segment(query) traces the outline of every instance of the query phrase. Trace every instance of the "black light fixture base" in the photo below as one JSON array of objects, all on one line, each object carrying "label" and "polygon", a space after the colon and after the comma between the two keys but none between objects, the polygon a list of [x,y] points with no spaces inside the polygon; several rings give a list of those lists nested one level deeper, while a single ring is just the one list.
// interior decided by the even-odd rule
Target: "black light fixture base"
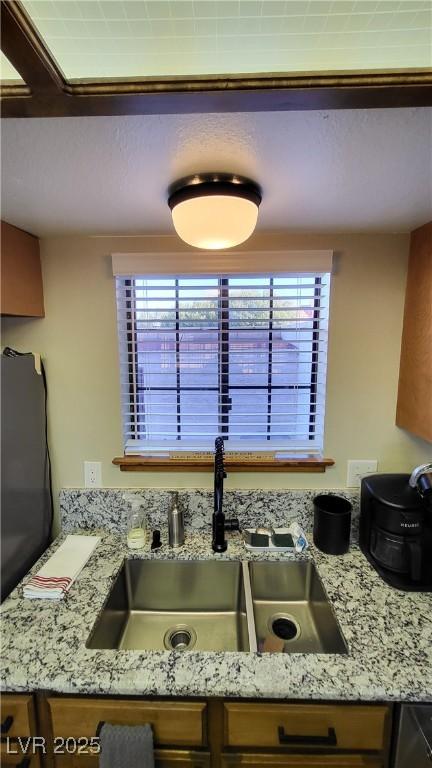
[{"label": "black light fixture base", "polygon": [[199,173],[184,177],[178,180],[171,185],[168,190],[168,204],[171,210],[177,205],[185,201],[200,197],[219,195],[238,197],[249,200],[259,206],[262,199],[262,191],[258,184],[248,178],[235,174],[215,172],[207,172],[205,173]]}]

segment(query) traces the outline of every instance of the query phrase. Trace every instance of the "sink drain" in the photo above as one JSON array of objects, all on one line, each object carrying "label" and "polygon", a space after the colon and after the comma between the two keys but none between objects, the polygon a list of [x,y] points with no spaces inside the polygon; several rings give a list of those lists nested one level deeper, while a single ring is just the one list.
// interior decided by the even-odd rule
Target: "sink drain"
[{"label": "sink drain", "polygon": [[192,628],[185,625],[177,625],[177,626],[170,628],[166,633],[164,637],[164,644],[166,649],[171,650],[182,651],[191,650],[195,644],[196,640],[196,633]]},{"label": "sink drain", "polygon": [[296,621],[291,616],[283,615],[276,615],[271,618],[269,622],[270,628],[273,634],[277,637],[283,640],[288,641],[296,639],[300,634],[300,627]]}]

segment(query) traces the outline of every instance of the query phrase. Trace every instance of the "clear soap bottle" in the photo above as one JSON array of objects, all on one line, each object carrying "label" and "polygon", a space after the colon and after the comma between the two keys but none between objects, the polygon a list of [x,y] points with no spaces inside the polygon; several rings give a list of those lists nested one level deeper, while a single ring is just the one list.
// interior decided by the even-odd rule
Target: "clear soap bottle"
[{"label": "clear soap bottle", "polygon": [[146,522],[145,518],[144,501],[141,497],[130,494],[126,494],[122,497],[130,503],[130,510],[128,515],[127,534],[127,545],[132,550],[136,550],[144,548],[147,540]]}]

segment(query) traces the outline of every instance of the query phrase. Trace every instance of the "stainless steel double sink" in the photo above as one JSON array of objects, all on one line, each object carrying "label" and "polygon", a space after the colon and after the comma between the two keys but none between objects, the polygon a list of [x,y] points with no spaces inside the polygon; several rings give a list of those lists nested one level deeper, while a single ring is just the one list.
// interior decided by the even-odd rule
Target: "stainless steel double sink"
[{"label": "stainless steel double sink", "polygon": [[310,561],[269,562],[150,560],[126,559],[115,581],[107,600],[87,642],[87,647],[94,649],[146,650],[276,652],[295,653],[348,653],[347,646],[314,564]]}]

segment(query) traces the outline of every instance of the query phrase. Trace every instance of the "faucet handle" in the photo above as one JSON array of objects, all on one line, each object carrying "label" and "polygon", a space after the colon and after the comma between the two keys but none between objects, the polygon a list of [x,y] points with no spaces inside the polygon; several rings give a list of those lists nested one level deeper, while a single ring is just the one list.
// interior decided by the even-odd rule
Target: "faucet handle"
[{"label": "faucet handle", "polygon": [[240,523],[238,518],[230,518],[225,520],[225,530],[230,531],[240,531]]}]

